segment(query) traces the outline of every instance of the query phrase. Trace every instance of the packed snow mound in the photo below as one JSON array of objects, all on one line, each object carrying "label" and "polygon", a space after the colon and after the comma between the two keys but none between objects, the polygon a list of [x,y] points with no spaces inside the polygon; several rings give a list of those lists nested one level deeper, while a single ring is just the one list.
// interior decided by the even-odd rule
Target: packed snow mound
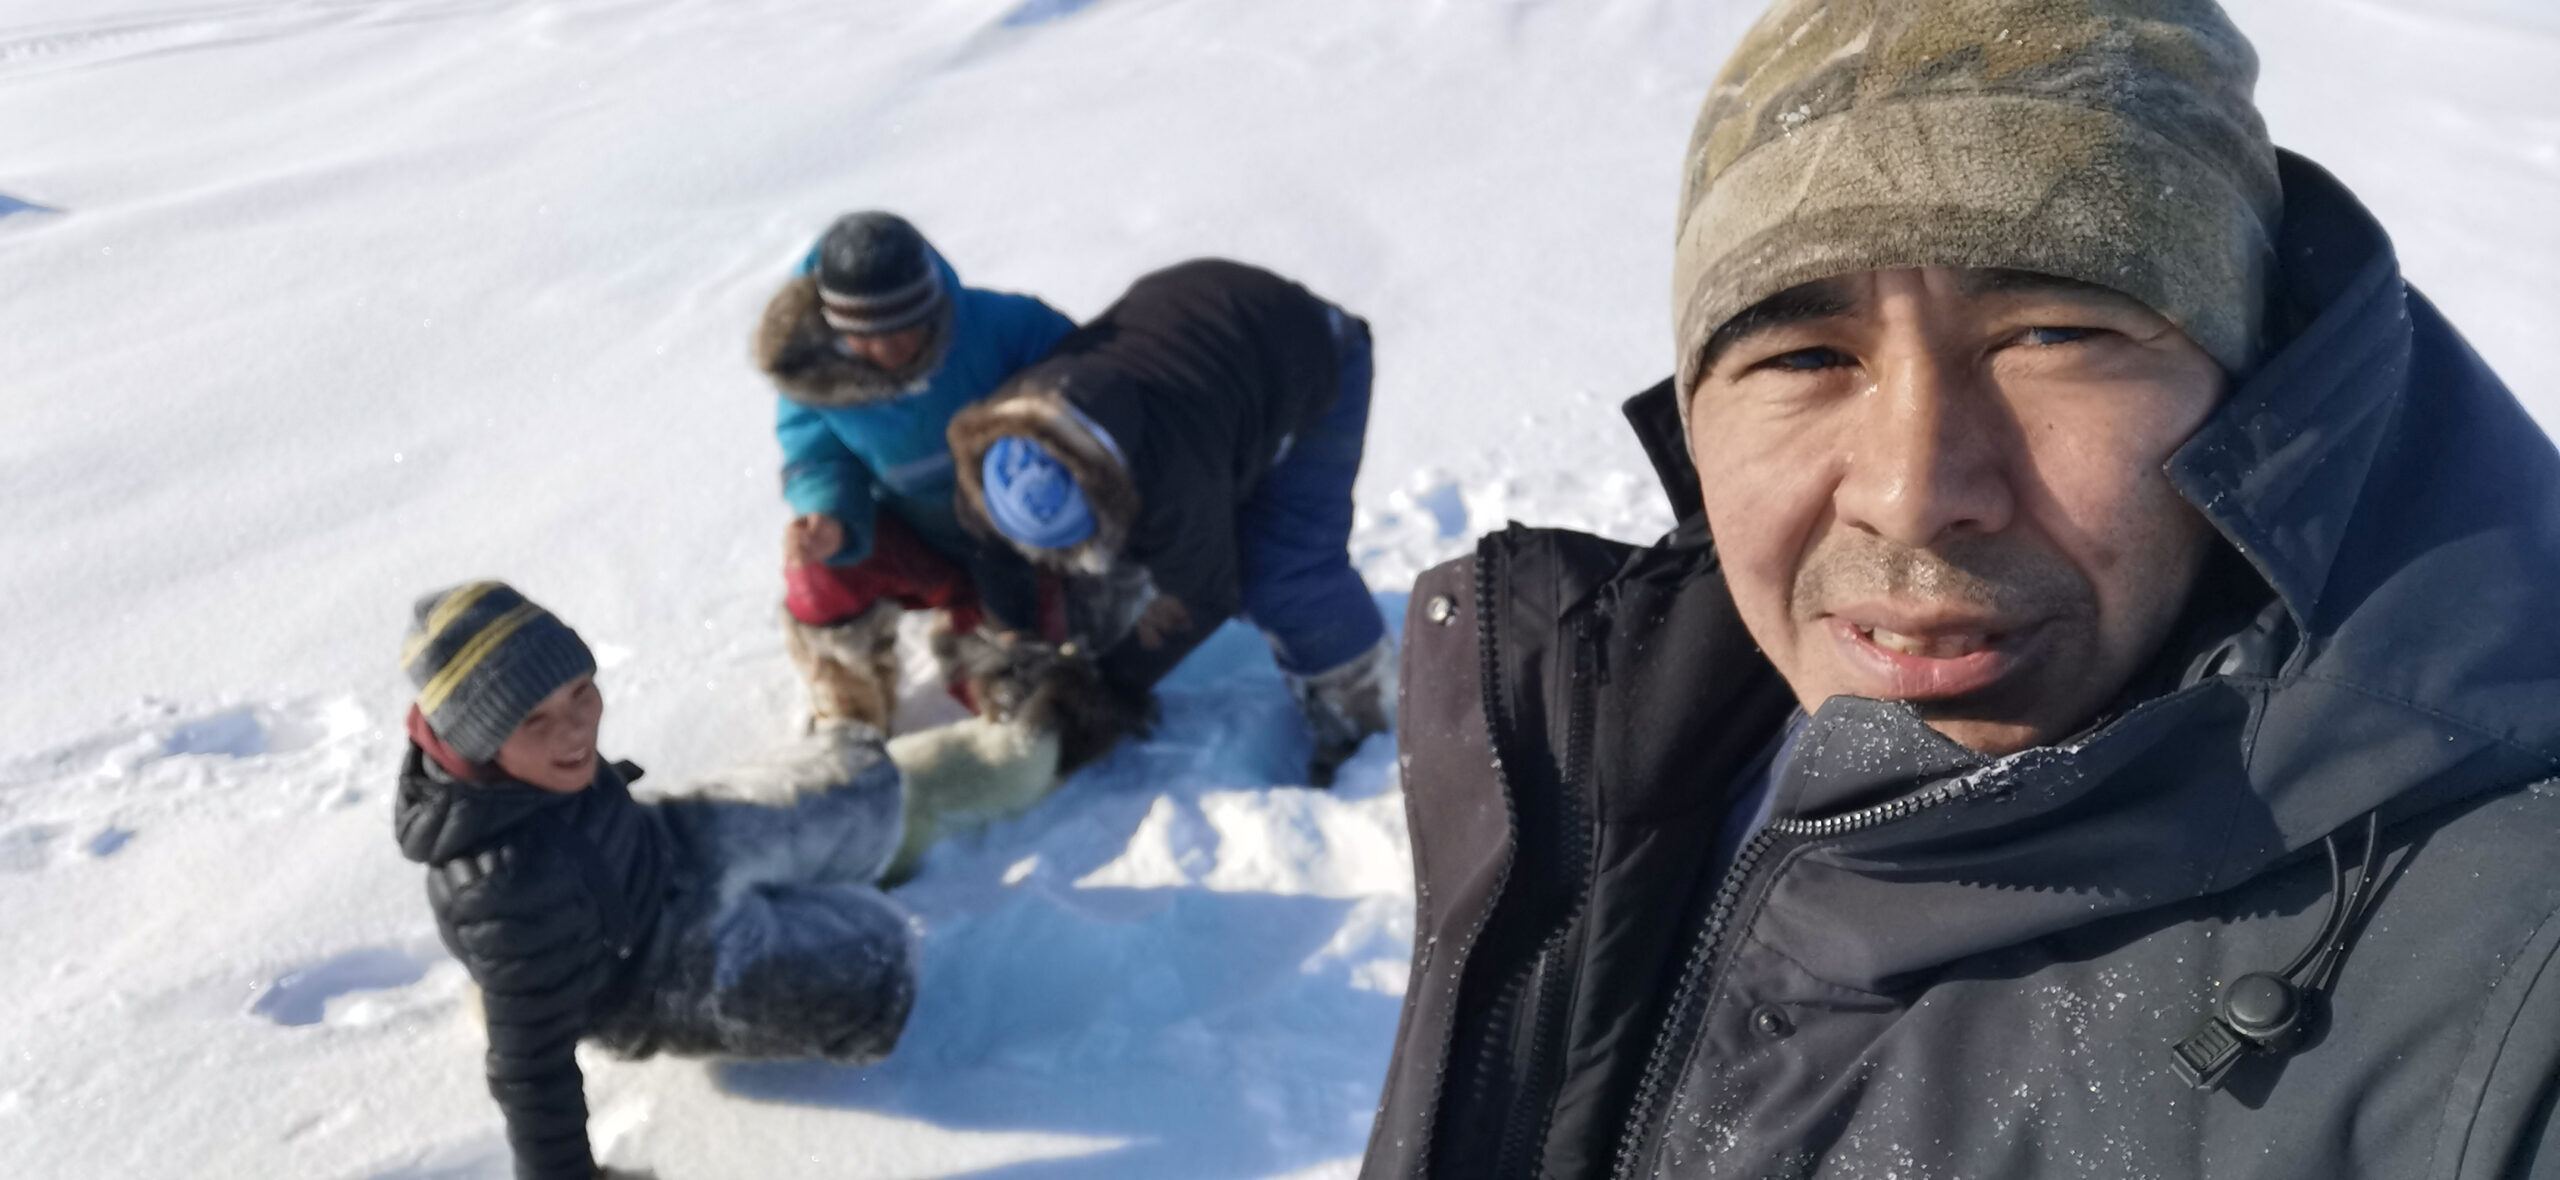
[{"label": "packed snow mound", "polygon": [[[581,628],[603,665],[606,750],[650,767],[643,791],[672,789],[786,736],[799,700],[774,626],[780,525],[769,392],[744,358],[752,317],[815,232],[850,207],[909,213],[973,283],[1034,292],[1088,316],[1143,270],[1211,253],[1276,267],[1373,321],[1379,380],[1353,553],[1393,619],[1413,576],[1513,518],[1644,540],[1670,521],[1616,402],[1668,371],[1669,222],[1683,144],[1710,74],[1760,6],[1752,0],[941,0],[17,0],[0,22],[0,617],[0,982],[13,1016],[0,1030],[0,1136],[17,1176],[485,1178],[509,1172],[464,984],[388,831],[406,690],[392,656],[414,595],[477,576],[504,576]],[[591,1133],[606,1160],[693,1177],[1346,1177],[1363,1145],[1405,979],[1413,898],[1392,742],[1374,739],[1329,793],[1300,787],[1305,740],[1257,635],[1233,625],[1167,685],[1163,728],[1080,775],[1030,813],[938,848],[902,895],[927,921],[924,991],[900,1052],[876,1069],[591,1061]],[[2277,139],[2338,171],[2394,232],[2409,270],[2547,422],[2560,421],[2560,359],[2546,347],[2560,243],[2560,11],[2543,0],[2234,0],[2264,59],[2260,98]],[[955,715],[915,665],[903,721],[914,727]]]}]

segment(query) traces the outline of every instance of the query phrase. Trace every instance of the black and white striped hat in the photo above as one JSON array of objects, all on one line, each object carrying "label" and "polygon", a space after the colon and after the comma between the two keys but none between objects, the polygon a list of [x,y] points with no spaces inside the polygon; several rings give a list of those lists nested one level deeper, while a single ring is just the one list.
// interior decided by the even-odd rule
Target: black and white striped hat
[{"label": "black and white striped hat", "polygon": [[945,296],[933,253],[920,232],[904,219],[886,212],[868,211],[849,214],[835,221],[821,241],[815,270],[825,322],[838,332],[866,335],[890,333],[921,324],[939,308]]}]

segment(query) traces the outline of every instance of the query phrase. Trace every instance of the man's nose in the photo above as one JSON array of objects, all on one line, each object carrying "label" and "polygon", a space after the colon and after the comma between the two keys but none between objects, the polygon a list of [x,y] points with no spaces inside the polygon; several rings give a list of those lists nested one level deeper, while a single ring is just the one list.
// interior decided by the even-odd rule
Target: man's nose
[{"label": "man's nose", "polygon": [[1964,366],[1921,351],[1890,358],[1873,368],[1875,384],[1860,397],[1848,445],[1850,458],[1834,499],[1841,522],[1913,548],[1928,548],[1959,532],[1996,533],[2009,526],[2017,504],[2007,457],[2016,427],[1993,394]]}]

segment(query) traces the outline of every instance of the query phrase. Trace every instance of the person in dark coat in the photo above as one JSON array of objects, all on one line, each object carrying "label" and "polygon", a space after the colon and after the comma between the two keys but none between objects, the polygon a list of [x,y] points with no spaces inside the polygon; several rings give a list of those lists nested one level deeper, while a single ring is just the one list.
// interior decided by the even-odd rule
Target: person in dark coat
[{"label": "person in dark coat", "polygon": [[519,1180],[585,1180],[595,1174],[576,1045],[583,1039],[619,1053],[806,1059],[868,1064],[891,1051],[913,1006],[917,952],[913,919],[874,886],[901,843],[902,777],[871,731],[841,726],[684,795],[641,804],[628,791],[639,768],[598,758],[595,745],[602,707],[590,651],[566,625],[501,582],[473,582],[420,599],[403,661],[419,688],[397,797],[396,832],[404,856],[427,866],[426,888],[444,943],[477,984],[488,1038],[487,1085],[502,1110]]},{"label": "person in dark coat", "polygon": [[1366,737],[1392,725],[1387,684],[1393,658],[1383,619],[1348,555],[1353,486],[1363,450],[1373,370],[1367,323],[1276,274],[1228,260],[1198,260],[1144,276],[1100,316],[1061,341],[1048,359],[1022,372],[999,396],[955,415],[950,432],[965,520],[1009,542],[1036,563],[1069,575],[1069,631],[1095,653],[1103,681],[1124,700],[1139,701],[1219,624],[1241,614],[1262,630],[1301,704],[1314,739],[1313,778],[1323,783]]},{"label": "person in dark coat", "polygon": [[1678,374],[1628,406],[1678,511],[1679,527],[1650,547],[1515,526],[1417,581],[1405,643],[1400,737],[1417,876],[1414,965],[1363,1177],[1762,1177],[2549,1178],[2560,1170],[2560,642],[2544,618],[2560,586],[2560,455],[2498,379],[2399,270],[2387,235],[2332,176],[2269,145],[2249,100],[2249,48],[2213,6],[1952,0],[1857,6],[1784,0],[1745,39],[1697,123],[1677,257]]},{"label": "person in dark coat", "polygon": [[910,222],[892,213],[862,210],[835,220],[769,302],[754,331],[753,358],[779,392],[776,433],[783,452],[782,491],[795,516],[786,529],[783,626],[788,650],[806,682],[815,721],[854,720],[886,729],[894,712],[898,673],[895,624],[902,610],[936,610],[941,631],[966,636],[981,628],[1043,634],[1042,595],[1033,571],[1012,551],[963,529],[953,507],[956,476],[944,436],[951,417],[1045,354],[1074,325],[1036,297],[963,286],[955,270]]}]

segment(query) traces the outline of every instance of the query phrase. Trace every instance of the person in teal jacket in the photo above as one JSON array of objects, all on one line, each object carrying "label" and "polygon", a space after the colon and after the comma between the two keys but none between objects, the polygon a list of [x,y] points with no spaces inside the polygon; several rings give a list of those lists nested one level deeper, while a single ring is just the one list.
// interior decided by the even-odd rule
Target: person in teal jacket
[{"label": "person in teal jacket", "polygon": [[1037,575],[1010,550],[964,529],[954,509],[955,471],[944,433],[951,417],[1045,355],[1074,325],[1067,317],[1035,297],[964,287],[951,267],[912,224],[891,213],[868,211],[845,215],[828,229],[769,303],[755,331],[754,360],[780,392],[776,432],[784,454],[783,491],[795,517],[785,531],[785,630],[792,656],[810,685],[814,720],[857,719],[888,728],[897,682],[894,623],[903,609],[940,609],[944,634],[966,634],[985,626],[1016,632],[1045,632]]}]

